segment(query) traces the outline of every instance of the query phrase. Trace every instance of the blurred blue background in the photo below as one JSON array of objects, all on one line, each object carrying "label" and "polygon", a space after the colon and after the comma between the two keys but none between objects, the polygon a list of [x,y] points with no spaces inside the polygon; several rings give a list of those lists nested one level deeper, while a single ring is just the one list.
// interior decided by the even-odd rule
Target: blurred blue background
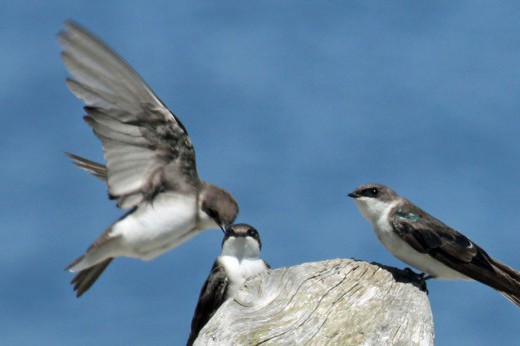
[{"label": "blurred blue background", "polygon": [[[69,282],[73,276],[62,269],[80,254],[121,212],[106,197],[105,185],[74,167],[61,152],[67,151],[102,161],[100,144],[82,119],[82,105],[66,88],[63,81],[67,75],[60,60],[56,35],[65,19],[75,19],[109,44],[141,74],[156,93],[184,122],[196,147],[200,176],[233,192],[242,207],[237,221],[253,224],[262,234],[264,258],[274,267],[349,256],[404,268],[379,243],[368,223],[360,215],[346,193],[365,182],[382,182],[483,246],[490,254],[520,270],[518,207],[520,199],[520,4],[515,1],[492,2],[446,1],[256,2],[222,1],[211,4],[200,1],[115,1],[102,5],[84,1],[4,3],[0,12],[0,94],[2,133],[0,138],[2,195],[0,202],[2,237],[0,244],[0,343],[6,345],[142,344],[179,345],[185,342],[199,290],[220,250],[221,231],[208,231],[152,262],[119,258],[84,297],[76,300]],[[487,286],[472,282],[433,281],[428,283],[438,345],[517,345],[520,338],[520,310]]]}]

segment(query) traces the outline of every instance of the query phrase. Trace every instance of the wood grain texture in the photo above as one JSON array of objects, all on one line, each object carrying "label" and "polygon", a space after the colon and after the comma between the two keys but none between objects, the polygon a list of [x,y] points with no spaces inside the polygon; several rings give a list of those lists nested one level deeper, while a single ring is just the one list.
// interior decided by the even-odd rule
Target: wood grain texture
[{"label": "wood grain texture", "polygon": [[272,270],[250,278],[238,292],[221,307],[200,333],[194,345],[434,345],[433,319],[427,294],[419,288],[421,284],[416,275],[398,269],[351,259],[336,259],[320,262],[316,262]]}]

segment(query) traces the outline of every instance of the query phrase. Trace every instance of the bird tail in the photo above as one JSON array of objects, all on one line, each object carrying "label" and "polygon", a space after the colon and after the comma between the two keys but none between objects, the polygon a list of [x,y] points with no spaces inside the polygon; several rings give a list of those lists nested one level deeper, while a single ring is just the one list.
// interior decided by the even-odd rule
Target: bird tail
[{"label": "bird tail", "polygon": [[73,279],[70,283],[74,286],[74,290],[78,298],[82,296],[95,282],[107,267],[114,258],[109,258],[93,266],[86,269],[81,270]]},{"label": "bird tail", "polygon": [[99,179],[103,181],[107,181],[107,169],[104,165],[84,158],[80,156],[69,153],[64,154],[69,157],[77,167],[87,171]]}]

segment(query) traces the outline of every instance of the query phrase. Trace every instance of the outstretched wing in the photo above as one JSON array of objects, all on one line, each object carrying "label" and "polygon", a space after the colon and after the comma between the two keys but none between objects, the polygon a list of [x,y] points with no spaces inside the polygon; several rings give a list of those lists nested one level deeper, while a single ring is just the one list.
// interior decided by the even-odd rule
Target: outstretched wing
[{"label": "outstretched wing", "polygon": [[112,198],[117,199],[119,207],[124,209],[131,208],[165,189],[180,190],[193,189],[198,183],[195,160],[195,152],[186,130],[180,121],[156,96],[136,72],[124,61],[99,40],[75,23],[68,21],[59,36],[59,40],[62,46],[62,59],[73,79],[67,79],[67,86],[79,98],[84,101],[87,114],[84,119],[101,141],[107,168],[107,185]]},{"label": "outstretched wing", "polygon": [[223,303],[225,299],[226,290],[228,285],[228,280],[224,268],[218,265],[218,261],[215,261],[210,274],[202,287],[197,305],[194,314],[191,325],[191,330],[187,345],[192,345],[196,339],[200,331]]},{"label": "outstretched wing", "polygon": [[512,277],[498,266],[497,261],[490,257],[483,249],[466,237],[443,223],[427,214],[417,207],[410,206],[397,210],[390,222],[398,235],[419,252],[428,254],[449,267],[473,279],[481,282],[503,292],[518,292],[518,285]]}]

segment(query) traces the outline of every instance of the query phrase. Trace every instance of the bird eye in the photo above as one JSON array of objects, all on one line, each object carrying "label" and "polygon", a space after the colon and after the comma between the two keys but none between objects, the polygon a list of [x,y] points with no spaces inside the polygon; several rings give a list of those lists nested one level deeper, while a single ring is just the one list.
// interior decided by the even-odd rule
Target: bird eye
[{"label": "bird eye", "polygon": [[226,234],[230,236],[234,236],[235,234],[235,230],[233,228],[229,227],[226,231]]},{"label": "bird eye", "polygon": [[362,195],[368,197],[377,197],[379,194],[379,189],[377,188],[369,188],[362,191]]},{"label": "bird eye", "polygon": [[254,231],[253,230],[249,228],[247,232],[247,235],[250,236],[254,236]]}]

